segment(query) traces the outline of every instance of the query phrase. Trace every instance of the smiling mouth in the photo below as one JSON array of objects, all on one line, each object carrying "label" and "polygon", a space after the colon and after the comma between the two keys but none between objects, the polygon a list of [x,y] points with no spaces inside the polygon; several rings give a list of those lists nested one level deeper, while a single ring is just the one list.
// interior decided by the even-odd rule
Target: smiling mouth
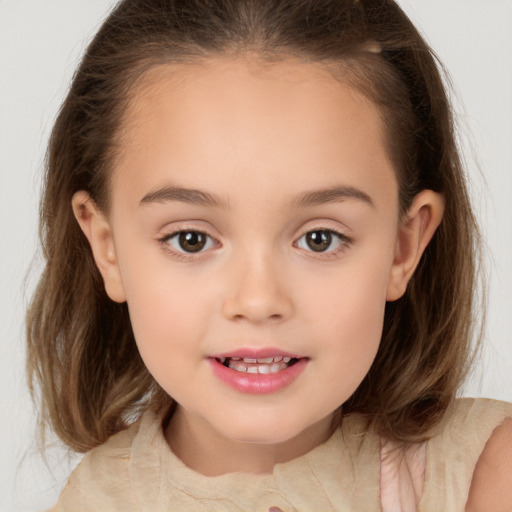
[{"label": "smiling mouth", "polygon": [[274,356],[276,357],[260,358],[224,357],[218,358],[215,359],[225,367],[239,372],[253,374],[265,374],[265,375],[277,373],[290,367],[297,363],[300,359],[286,356]]}]

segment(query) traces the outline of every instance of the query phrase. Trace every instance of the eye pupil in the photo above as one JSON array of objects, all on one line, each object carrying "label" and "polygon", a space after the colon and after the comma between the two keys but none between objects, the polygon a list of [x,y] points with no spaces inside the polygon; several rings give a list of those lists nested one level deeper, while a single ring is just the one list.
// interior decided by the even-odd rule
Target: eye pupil
[{"label": "eye pupil", "polygon": [[198,252],[203,249],[206,243],[206,237],[202,233],[196,232],[190,231],[192,232],[181,232],[179,235],[179,242],[180,246],[184,251],[189,252]]},{"label": "eye pupil", "polygon": [[332,234],[328,231],[314,231],[307,233],[306,238],[307,243],[310,249],[316,252],[322,252],[329,248],[331,244],[332,240]]}]

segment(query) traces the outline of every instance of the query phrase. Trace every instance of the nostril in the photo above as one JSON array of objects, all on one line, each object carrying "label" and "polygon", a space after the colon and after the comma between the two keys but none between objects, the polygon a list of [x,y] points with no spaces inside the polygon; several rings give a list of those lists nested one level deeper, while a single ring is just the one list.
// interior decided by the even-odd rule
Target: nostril
[{"label": "nostril", "polygon": [[248,286],[242,287],[224,299],[222,305],[222,315],[229,319],[237,322],[246,321],[256,323],[278,323],[290,317],[293,311],[292,300],[285,294],[276,289],[265,290],[262,286],[258,286],[253,282],[253,286]]}]

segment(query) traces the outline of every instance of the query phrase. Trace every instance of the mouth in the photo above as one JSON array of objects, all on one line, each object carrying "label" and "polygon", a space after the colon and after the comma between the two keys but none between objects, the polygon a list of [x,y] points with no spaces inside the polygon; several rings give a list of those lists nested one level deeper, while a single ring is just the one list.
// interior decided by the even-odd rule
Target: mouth
[{"label": "mouth", "polygon": [[247,348],[228,353],[213,355],[207,358],[214,374],[222,382],[236,391],[253,394],[267,394],[280,391],[292,384],[305,370],[309,366],[310,358],[270,348],[256,349]]},{"label": "mouth", "polygon": [[299,360],[299,358],[286,356],[272,356],[274,357],[258,358],[234,357],[223,357],[216,358],[214,359],[225,367],[239,372],[251,374],[260,374],[265,375],[274,374],[286,369],[296,364]]}]

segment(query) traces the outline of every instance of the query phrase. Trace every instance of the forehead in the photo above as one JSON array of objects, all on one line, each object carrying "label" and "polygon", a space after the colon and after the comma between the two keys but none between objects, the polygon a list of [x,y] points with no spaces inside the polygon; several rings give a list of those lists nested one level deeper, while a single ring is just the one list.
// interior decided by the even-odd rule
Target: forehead
[{"label": "forehead", "polygon": [[113,184],[138,171],[138,185],[147,190],[159,180],[179,179],[182,186],[195,186],[198,178],[205,188],[217,186],[219,173],[236,181],[247,180],[254,186],[267,178],[277,187],[287,190],[291,187],[290,178],[295,176],[303,188],[332,185],[329,181],[348,179],[359,182],[345,184],[371,188],[394,196],[396,187],[393,168],[386,152],[384,128],[379,109],[362,94],[334,76],[329,70],[317,64],[290,60],[267,64],[246,58],[216,58],[193,64],[170,64],[152,68],[135,87],[121,127],[121,152],[114,169]]}]

